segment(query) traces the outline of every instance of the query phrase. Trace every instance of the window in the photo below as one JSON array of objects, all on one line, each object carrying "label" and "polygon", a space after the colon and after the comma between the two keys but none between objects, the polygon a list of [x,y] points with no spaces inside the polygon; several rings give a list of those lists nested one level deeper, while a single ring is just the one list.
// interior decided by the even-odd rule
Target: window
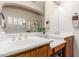
[{"label": "window", "polygon": [[17,24],[17,18],[15,16],[13,19],[13,22],[16,26]]},{"label": "window", "polygon": [[8,24],[12,24],[12,17],[10,15],[8,18]]},{"label": "window", "polygon": [[18,25],[22,25],[22,18],[19,18],[18,21]]}]

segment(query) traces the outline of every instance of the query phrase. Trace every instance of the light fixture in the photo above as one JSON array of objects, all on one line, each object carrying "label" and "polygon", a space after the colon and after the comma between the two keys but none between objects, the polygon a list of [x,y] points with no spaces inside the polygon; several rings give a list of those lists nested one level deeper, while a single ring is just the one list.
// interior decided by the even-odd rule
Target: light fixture
[{"label": "light fixture", "polygon": [[61,1],[52,1],[59,6],[61,3]]},{"label": "light fixture", "polygon": [[32,3],[36,3],[36,1],[32,1]]}]

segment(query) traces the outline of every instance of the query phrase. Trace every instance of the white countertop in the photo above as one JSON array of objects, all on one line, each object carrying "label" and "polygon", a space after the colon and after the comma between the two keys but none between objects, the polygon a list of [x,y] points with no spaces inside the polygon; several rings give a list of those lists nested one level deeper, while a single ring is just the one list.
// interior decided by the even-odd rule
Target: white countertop
[{"label": "white countertop", "polygon": [[71,32],[62,32],[58,34],[47,33],[47,36],[52,38],[63,39],[67,37],[75,35]]},{"label": "white countertop", "polygon": [[51,39],[49,39],[54,41],[52,42],[50,42],[50,48],[52,49],[66,42],[67,41],[55,39]]},{"label": "white countertop", "polygon": [[[12,42],[9,41],[9,42],[4,41],[6,42],[0,42],[0,56],[2,57],[11,55],[16,53],[19,52],[30,49],[40,46],[45,45],[43,44],[47,44],[51,41],[50,40],[43,38],[41,38],[37,39],[36,37],[32,37],[30,38],[25,40],[21,40]],[[32,39],[31,40],[31,38],[32,38]]]},{"label": "white countertop", "polygon": [[[27,50],[38,47],[39,46],[40,46],[50,43],[51,50],[53,48],[54,48],[59,45],[65,43],[65,41],[63,40],[54,39],[49,39],[38,37],[34,36],[36,37],[32,36],[34,37],[27,37],[29,38],[25,40],[11,41],[6,41],[8,42],[4,41],[0,42],[0,55],[1,57],[8,56],[14,54],[15,54],[22,51]],[[52,41],[53,40],[53,43]]]},{"label": "white countertop", "polygon": [[47,33],[48,38],[51,40],[53,40],[53,42],[50,42],[50,45],[51,49],[57,47],[57,46],[62,44],[66,42],[64,39],[64,38],[75,35],[71,32],[62,32],[58,34]]}]

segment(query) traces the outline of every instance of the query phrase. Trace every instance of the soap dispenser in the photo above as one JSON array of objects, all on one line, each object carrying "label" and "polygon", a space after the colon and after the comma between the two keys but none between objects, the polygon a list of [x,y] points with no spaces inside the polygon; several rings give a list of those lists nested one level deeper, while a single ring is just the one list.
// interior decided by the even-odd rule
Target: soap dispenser
[{"label": "soap dispenser", "polygon": [[72,17],[72,23],[74,27],[78,27],[79,25],[79,20],[78,15],[79,14],[75,13],[74,14]]}]

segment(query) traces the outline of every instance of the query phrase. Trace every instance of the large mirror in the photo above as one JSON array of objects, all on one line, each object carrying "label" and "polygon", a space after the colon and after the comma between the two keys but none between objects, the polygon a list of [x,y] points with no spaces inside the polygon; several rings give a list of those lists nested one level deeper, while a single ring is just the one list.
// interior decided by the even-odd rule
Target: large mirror
[{"label": "large mirror", "polygon": [[14,6],[4,6],[3,9],[3,11],[2,11],[5,17],[5,29],[4,27],[5,30],[3,31],[8,32],[13,32],[11,33],[18,32],[42,32],[38,30],[38,27],[44,27],[44,15],[41,15],[32,11],[18,7]]}]

